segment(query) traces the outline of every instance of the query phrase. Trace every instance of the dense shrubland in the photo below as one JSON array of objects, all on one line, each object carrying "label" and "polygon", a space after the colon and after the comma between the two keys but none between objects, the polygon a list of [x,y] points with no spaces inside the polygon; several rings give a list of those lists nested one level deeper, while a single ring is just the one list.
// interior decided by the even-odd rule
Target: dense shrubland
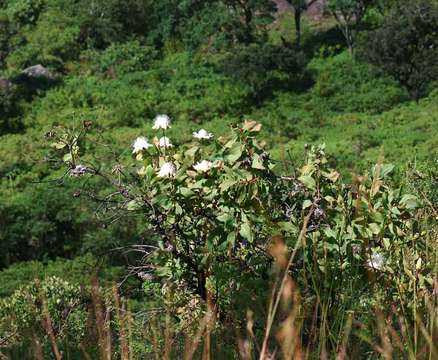
[{"label": "dense shrubland", "polygon": [[[353,1],[326,1],[319,18],[311,18],[305,11],[317,1],[287,1],[297,13],[277,13],[273,2],[267,0],[149,1],[0,0],[0,320],[0,358],[170,358],[267,359],[269,354],[274,358],[436,358],[436,264],[438,92],[437,47],[438,5],[435,0]],[[49,75],[35,77],[26,67],[42,64]]]}]

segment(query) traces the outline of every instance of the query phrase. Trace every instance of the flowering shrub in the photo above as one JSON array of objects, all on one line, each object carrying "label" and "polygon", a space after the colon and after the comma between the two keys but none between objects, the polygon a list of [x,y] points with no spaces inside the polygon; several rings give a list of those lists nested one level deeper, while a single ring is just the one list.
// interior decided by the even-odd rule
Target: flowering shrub
[{"label": "flowering shrub", "polygon": [[[391,300],[397,297],[400,288],[413,292],[431,287],[433,269],[422,260],[422,234],[414,213],[420,204],[416,197],[390,187],[388,178],[394,166],[378,162],[370,176],[356,177],[352,184],[342,182],[340,174],[328,166],[323,146],[311,147],[303,167],[286,176],[276,173],[275,163],[257,137],[262,125],[254,121],[246,121],[242,126],[233,128],[229,138],[216,137],[203,128],[193,134],[193,141],[184,145],[172,144],[165,131],[172,125],[168,116],[158,115],[153,126],[158,136],[150,140],[141,136],[132,142],[132,159],[109,164],[93,161],[84,151],[89,143],[96,144],[89,123],[79,133],[56,127],[50,134],[55,141],[53,146],[67,165],[72,176],[80,175],[86,182],[90,176],[103,177],[116,191],[100,201],[108,202],[107,210],[125,214],[139,214],[144,218],[152,236],[149,240],[147,262],[141,276],[147,282],[162,282],[161,294],[174,291],[173,300],[194,304],[191,298],[179,295],[189,293],[193,299],[212,299],[222,311],[246,299],[235,295],[240,291],[258,292],[257,281],[267,278],[273,257],[269,252],[273,235],[281,235],[298,254],[290,268],[302,290],[307,294],[306,302],[312,302],[319,297],[331,303],[334,298],[351,299],[363,293],[370,302],[340,302],[351,310],[369,310],[376,299]],[[377,287],[373,289],[366,285],[370,275],[375,275]]]}]

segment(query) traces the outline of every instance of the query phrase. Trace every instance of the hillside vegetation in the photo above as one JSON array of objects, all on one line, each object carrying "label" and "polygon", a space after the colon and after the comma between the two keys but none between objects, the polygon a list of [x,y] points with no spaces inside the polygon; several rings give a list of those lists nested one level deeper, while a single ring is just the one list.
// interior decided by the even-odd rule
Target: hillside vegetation
[{"label": "hillside vegetation", "polygon": [[283,1],[279,11],[272,0],[95,0],[0,0],[0,297],[0,359],[263,359],[438,359],[437,295],[438,291],[437,267],[438,91],[438,4],[436,0],[371,0]]}]

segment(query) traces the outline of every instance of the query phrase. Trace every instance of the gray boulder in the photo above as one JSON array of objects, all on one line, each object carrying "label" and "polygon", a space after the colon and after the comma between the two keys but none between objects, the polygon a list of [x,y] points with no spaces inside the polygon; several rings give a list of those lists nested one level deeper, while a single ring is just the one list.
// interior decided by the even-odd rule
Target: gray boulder
[{"label": "gray boulder", "polygon": [[50,71],[40,64],[32,66],[31,66],[27,68],[22,71],[22,74],[30,78],[40,79],[43,78],[50,80],[52,80],[54,77]]}]

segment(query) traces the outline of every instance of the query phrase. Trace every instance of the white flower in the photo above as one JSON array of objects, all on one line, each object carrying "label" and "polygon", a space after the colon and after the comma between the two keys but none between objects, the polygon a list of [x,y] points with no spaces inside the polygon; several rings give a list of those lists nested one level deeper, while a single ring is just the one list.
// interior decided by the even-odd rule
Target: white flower
[{"label": "white flower", "polygon": [[164,114],[160,114],[155,117],[154,122],[153,129],[157,130],[160,129],[166,129],[170,128],[170,120],[169,116]]},{"label": "white flower", "polygon": [[166,162],[161,166],[159,171],[158,174],[159,177],[172,177],[174,176],[176,172],[176,168],[174,164],[170,162]]},{"label": "white flower", "polygon": [[149,281],[153,280],[154,276],[150,273],[144,272],[141,272],[137,273],[137,276],[141,279],[145,281]]},{"label": "white flower", "polygon": [[147,150],[148,148],[152,146],[145,137],[138,137],[134,142],[132,146],[133,146],[133,152],[134,154],[138,153],[143,150]]},{"label": "white flower", "polygon": [[385,260],[384,256],[381,253],[375,252],[370,256],[370,258],[367,264],[369,267],[377,270],[381,270],[383,268],[385,264]]},{"label": "white flower", "polygon": [[214,135],[212,133],[208,133],[205,129],[201,129],[197,132],[193,132],[193,136],[198,139],[211,139]]},{"label": "white flower", "polygon": [[159,139],[159,147],[168,148],[172,147],[173,145],[171,143],[169,138],[165,136],[164,136]]},{"label": "white flower", "polygon": [[76,165],[75,168],[71,169],[70,172],[70,176],[74,177],[78,177],[84,175],[85,175],[88,170],[85,166],[78,164],[80,165]]},{"label": "white flower", "polygon": [[193,166],[194,169],[199,172],[206,172],[210,170],[213,165],[213,163],[209,161],[205,160],[201,160],[203,161],[199,162]]}]

